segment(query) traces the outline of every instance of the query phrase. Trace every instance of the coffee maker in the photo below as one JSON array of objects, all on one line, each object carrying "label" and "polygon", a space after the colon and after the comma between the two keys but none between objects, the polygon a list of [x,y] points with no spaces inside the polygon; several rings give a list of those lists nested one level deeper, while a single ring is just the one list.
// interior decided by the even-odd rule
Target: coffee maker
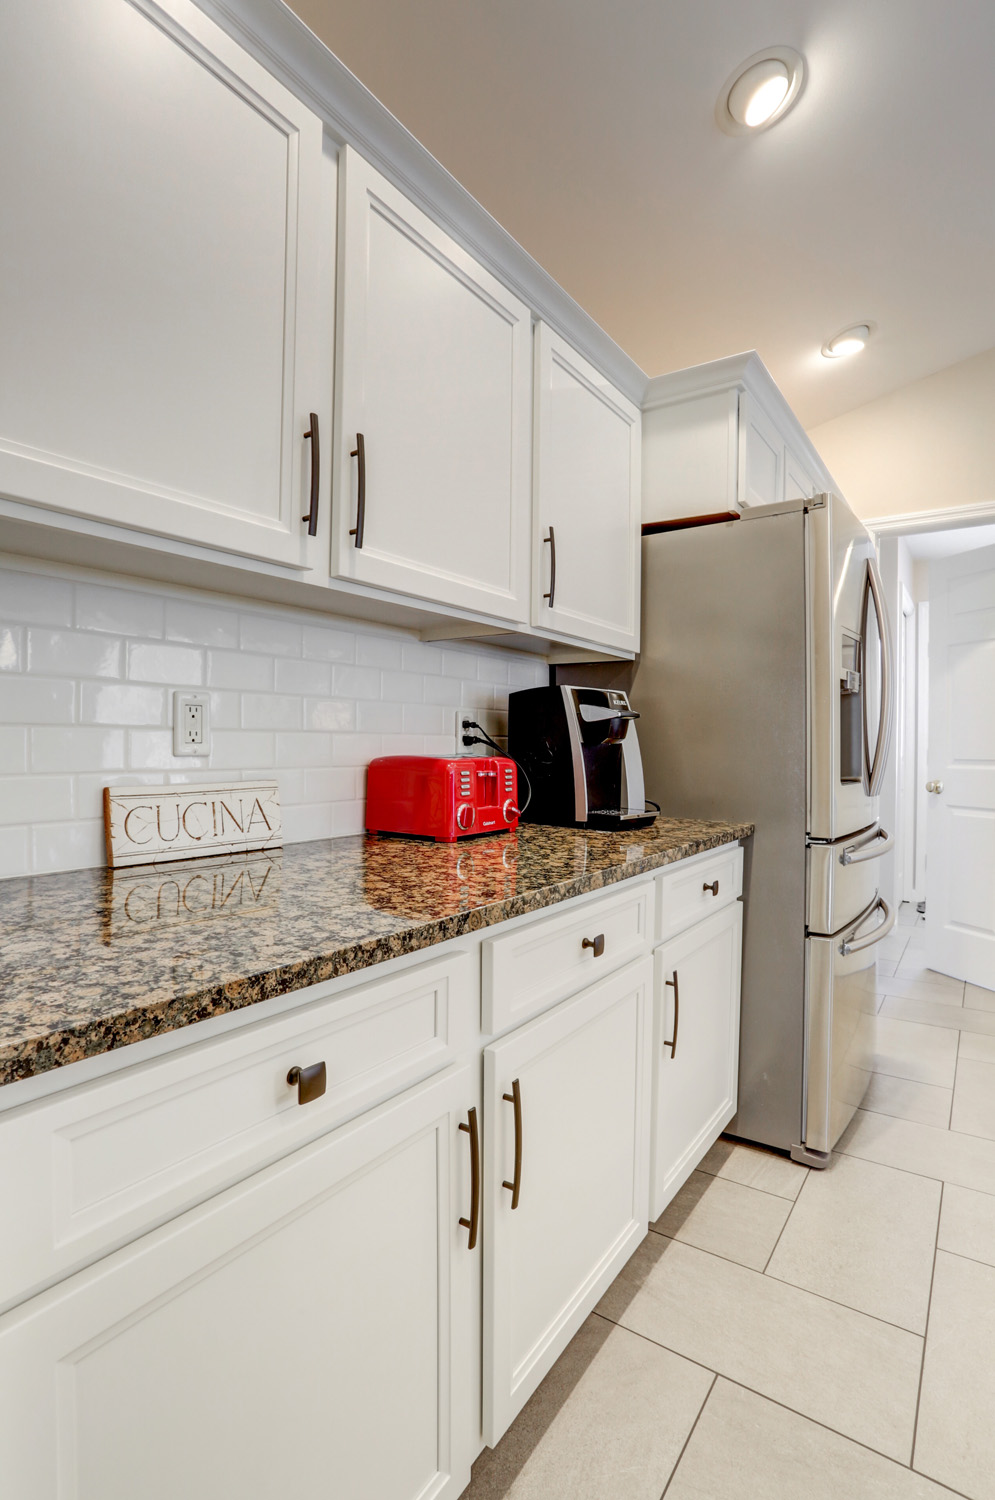
[{"label": "coffee maker", "polygon": [[559,685],[512,692],[509,698],[508,753],[523,769],[531,787],[531,797],[521,819],[528,822],[619,830],[647,828],[657,815],[646,806],[641,758],[634,721],[640,716],[631,708],[626,693],[616,689]]}]

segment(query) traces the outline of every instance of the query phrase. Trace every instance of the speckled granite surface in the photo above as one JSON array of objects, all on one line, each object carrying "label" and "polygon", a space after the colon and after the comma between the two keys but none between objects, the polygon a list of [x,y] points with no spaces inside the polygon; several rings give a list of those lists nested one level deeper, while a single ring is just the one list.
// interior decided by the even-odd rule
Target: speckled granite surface
[{"label": "speckled granite surface", "polygon": [[132,871],[90,870],[0,882],[0,1085],[379,963],[618,882],[750,834],[750,825],[660,818],[650,830],[619,834],[524,825],[515,833],[447,845],[385,837],[354,837],[291,845],[281,851]]}]

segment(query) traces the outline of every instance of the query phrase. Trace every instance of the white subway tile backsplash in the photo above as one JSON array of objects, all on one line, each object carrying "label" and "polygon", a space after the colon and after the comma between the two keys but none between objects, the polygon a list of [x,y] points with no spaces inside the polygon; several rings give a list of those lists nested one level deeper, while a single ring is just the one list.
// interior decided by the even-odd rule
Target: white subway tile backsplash
[{"label": "white subway tile backsplash", "polygon": [[74,719],[75,687],[74,682],[17,675],[0,678],[0,722],[12,724],[61,724],[72,723]]},{"label": "white subway tile backsplash", "polygon": [[162,638],[164,631],[165,603],[162,597],[152,589],[140,592],[109,585],[93,585],[82,583],[76,589],[75,623],[78,629],[110,632],[123,635],[157,639]]},{"label": "white subway tile backsplash", "polygon": [[140,726],[164,724],[166,717],[166,694],[164,688],[127,683],[97,683],[83,682],[80,717],[83,724],[98,724]]},{"label": "white subway tile backsplash", "polygon": [[204,651],[188,647],[168,644],[140,644],[129,645],[127,655],[127,677],[133,681],[163,683],[179,687],[198,686],[204,682]]},{"label": "white subway tile backsplash", "polygon": [[124,648],[123,641],[109,636],[68,630],[54,631],[33,627],[27,631],[27,670],[33,674],[53,674],[85,678],[107,678],[116,679],[121,677]]},{"label": "white subway tile backsplash", "polygon": [[[280,784],[287,842],[362,831],[367,763],[378,754],[452,754],[454,708],[504,707],[510,681],[531,686],[546,681],[546,665],[500,649],[422,642],[383,627],[329,620],[296,610],[234,603],[164,586],[115,583],[85,570],[0,564],[0,824],[0,877],[104,862],[101,815],[103,787],[112,783],[212,782],[226,776],[276,776]],[[209,757],[173,757],[170,688],[205,685],[211,697],[212,743]]]}]

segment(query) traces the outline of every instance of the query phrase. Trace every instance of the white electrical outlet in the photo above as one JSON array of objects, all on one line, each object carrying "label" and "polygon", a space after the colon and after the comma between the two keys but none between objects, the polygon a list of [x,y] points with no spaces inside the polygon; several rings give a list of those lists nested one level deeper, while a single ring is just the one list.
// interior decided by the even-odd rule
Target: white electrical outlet
[{"label": "white electrical outlet", "polygon": [[508,715],[506,710],[463,708],[455,711],[455,734],[456,754],[462,756],[485,756],[499,753],[486,743],[469,745],[463,743],[464,736],[475,737],[479,730],[464,727],[464,721],[473,721],[498,744],[503,755],[507,750]]},{"label": "white electrical outlet", "polygon": [[207,756],[210,752],[210,702],[208,694],[179,690],[173,692],[173,756]]}]

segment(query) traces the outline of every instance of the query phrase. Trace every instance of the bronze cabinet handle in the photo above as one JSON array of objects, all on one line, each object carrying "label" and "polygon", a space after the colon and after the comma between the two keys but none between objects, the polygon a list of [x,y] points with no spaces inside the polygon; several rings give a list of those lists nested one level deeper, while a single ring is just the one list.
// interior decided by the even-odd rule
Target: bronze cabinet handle
[{"label": "bronze cabinet handle", "polygon": [[301,518],[308,524],[308,535],[312,537],[316,536],[318,515],[320,462],[318,416],[313,411],[310,415],[310,428],[304,433],[304,438],[311,441],[311,474],[309,511]]},{"label": "bronze cabinet handle", "polygon": [[522,1116],[520,1082],[516,1078],[511,1084],[512,1094],[506,1093],[502,1096],[504,1100],[513,1104],[514,1115],[515,1145],[513,1181],[504,1181],[502,1185],[512,1193],[511,1209],[515,1210],[519,1205],[522,1169]]},{"label": "bronze cabinet handle", "polygon": [[664,1047],[670,1046],[672,1060],[675,1056],[678,1036],[679,1016],[679,990],[678,973],[675,968],[673,978],[665,981],[667,987],[673,987],[675,992],[674,1021],[673,1036],[670,1041],[664,1040]]},{"label": "bronze cabinet handle", "polygon": [[550,586],[549,591],[543,594],[543,598],[547,600],[550,608],[554,607],[556,580],[556,552],[554,527],[550,524],[548,537],[543,540],[550,545]]},{"label": "bronze cabinet handle", "polygon": [[604,933],[599,933],[592,939],[588,938],[584,938],[582,942],[582,949],[591,948],[593,951],[593,957],[598,958],[603,955],[605,947],[605,942]]},{"label": "bronze cabinet handle", "polygon": [[459,1224],[469,1230],[468,1249],[473,1251],[477,1244],[480,1214],[480,1144],[476,1108],[470,1107],[467,1113],[467,1123],[460,1122],[459,1130],[468,1133],[470,1138],[471,1186],[471,1206],[469,1219],[463,1217],[459,1218]]},{"label": "bronze cabinet handle", "polygon": [[366,467],[365,438],[363,432],[357,432],[356,437],[357,446],[349,455],[358,459],[357,525],[349,530],[349,534],[355,538],[354,546],[358,549],[363,547],[365,527],[366,493]]},{"label": "bronze cabinet handle", "polygon": [[326,1092],[326,1063],[322,1061],[306,1068],[292,1067],[287,1074],[287,1085],[296,1086],[298,1093],[298,1104],[303,1105],[320,1098]]},{"label": "bronze cabinet handle", "polygon": [[711,892],[712,896],[717,896],[719,892],[719,882],[717,878],[711,883],[704,883],[702,888],[704,892]]}]

